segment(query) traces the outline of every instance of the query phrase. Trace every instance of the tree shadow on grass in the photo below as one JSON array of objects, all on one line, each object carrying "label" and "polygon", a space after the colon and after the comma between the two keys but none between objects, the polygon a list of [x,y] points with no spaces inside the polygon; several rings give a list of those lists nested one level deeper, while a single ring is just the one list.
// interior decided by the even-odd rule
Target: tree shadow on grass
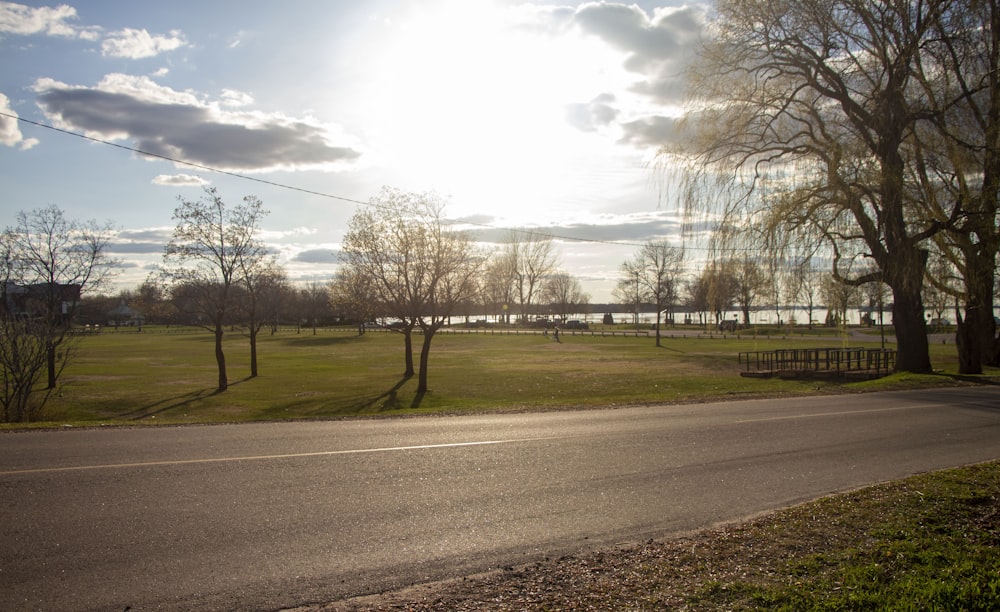
[{"label": "tree shadow on grass", "polygon": [[680,354],[687,354],[686,352],[674,347],[668,346],[668,342],[664,342],[656,347],[661,349],[666,350]]},{"label": "tree shadow on grass", "polygon": [[209,389],[201,389],[185,393],[162,399],[123,415],[122,418],[133,420],[138,420],[161,414],[176,408],[179,408],[198,400],[203,400],[219,393],[218,388],[211,388]]},{"label": "tree shadow on grass", "polygon": [[[400,391],[407,382],[411,380],[413,376],[403,376],[400,380],[387,390],[376,395],[366,394],[353,397],[344,398],[338,401],[327,404],[315,412],[315,416],[332,415],[346,416],[370,414],[374,414],[402,410],[408,407],[400,396]],[[283,407],[288,410],[291,405]]]},{"label": "tree shadow on grass", "polygon": [[[224,392],[216,388],[201,389],[162,399],[123,415],[123,419],[138,420],[161,414],[176,408],[180,408],[195,401],[206,399]],[[232,387],[249,381],[254,378],[249,376],[229,382],[227,387]]]}]

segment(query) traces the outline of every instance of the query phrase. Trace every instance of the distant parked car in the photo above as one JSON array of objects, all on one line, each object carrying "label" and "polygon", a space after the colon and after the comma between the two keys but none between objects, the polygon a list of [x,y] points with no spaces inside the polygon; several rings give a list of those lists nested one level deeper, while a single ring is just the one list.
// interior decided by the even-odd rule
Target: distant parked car
[{"label": "distant parked car", "polygon": [[739,328],[739,323],[735,320],[724,320],[719,323],[718,327],[719,331],[737,331]]},{"label": "distant parked car", "polygon": [[585,330],[589,329],[589,325],[585,322],[577,320],[569,320],[560,325],[563,329],[578,330]]}]

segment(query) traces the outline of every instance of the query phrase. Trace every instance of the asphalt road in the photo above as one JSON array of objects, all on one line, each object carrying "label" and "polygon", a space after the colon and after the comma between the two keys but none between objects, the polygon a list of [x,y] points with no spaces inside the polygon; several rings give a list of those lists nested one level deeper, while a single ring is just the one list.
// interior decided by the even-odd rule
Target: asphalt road
[{"label": "asphalt road", "polygon": [[332,600],[618,543],[663,536],[749,516],[827,494],[925,471],[1000,458],[1000,388],[983,388],[509,415],[163,428],[69,430],[0,434],[0,610],[171,609],[270,610]]}]

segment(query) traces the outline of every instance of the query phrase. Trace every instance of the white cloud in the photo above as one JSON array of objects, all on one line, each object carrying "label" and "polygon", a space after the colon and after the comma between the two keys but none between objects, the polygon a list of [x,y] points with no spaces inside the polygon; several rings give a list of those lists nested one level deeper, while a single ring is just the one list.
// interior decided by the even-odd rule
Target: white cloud
[{"label": "white cloud", "polygon": [[0,33],[23,35],[43,35],[91,40],[96,36],[95,28],[83,28],[70,23],[77,18],[76,8],[66,5],[60,5],[56,7],[32,7],[20,4],[8,2],[0,2]]},{"label": "white cloud", "polygon": [[291,257],[291,261],[300,263],[321,264],[336,264],[340,263],[340,255],[339,249],[332,248],[316,248],[303,250]]},{"label": "white cloud", "polygon": [[18,115],[10,106],[10,102],[6,95],[0,93],[0,113],[4,113],[0,117],[0,144],[10,147],[19,146],[23,151],[31,148],[38,144],[39,140],[32,138],[26,140],[20,130],[17,119]]},{"label": "white cloud", "polygon": [[261,231],[262,238],[269,241],[281,241],[290,239],[294,239],[305,236],[314,236],[320,232],[315,228],[302,226],[285,230],[271,230],[265,229]]},{"label": "white cloud", "polygon": [[107,57],[116,57],[132,59],[139,59],[151,57],[174,50],[186,45],[186,40],[178,30],[171,31],[168,35],[152,35],[145,29],[126,28],[109,34],[102,43],[102,54]]},{"label": "white cloud", "polygon": [[603,94],[584,104],[572,104],[567,106],[567,121],[579,130],[593,132],[612,123],[619,114],[619,110],[612,105],[616,102],[614,94]]},{"label": "white cloud", "polygon": [[684,131],[685,127],[682,119],[678,118],[656,115],[650,115],[622,124],[623,134],[620,142],[631,144],[641,148],[646,147],[657,148],[688,141],[692,135]]},{"label": "white cloud", "polygon": [[[0,116],[0,143],[6,146],[13,146],[19,143],[23,138],[16,118],[17,114],[10,106],[9,100],[6,95],[0,93],[0,112],[5,114]],[[5,115],[13,115],[13,118]]]},{"label": "white cloud", "polygon": [[[633,247],[652,239],[669,237],[679,241],[681,236],[683,219],[679,212],[672,210],[658,210],[641,212],[587,215],[580,215],[572,222],[550,225],[534,228],[542,234],[554,236],[557,242],[589,241],[594,240],[604,242],[620,242],[628,246]],[[500,227],[486,229],[470,229],[479,242],[502,244],[508,239],[508,229]]]},{"label": "white cloud", "polygon": [[201,186],[209,184],[210,182],[198,176],[186,174],[167,175],[163,174],[154,177],[152,184],[163,186]]},{"label": "white cloud", "polygon": [[255,99],[248,93],[230,89],[224,89],[221,94],[222,104],[231,107],[242,107],[252,105]]},{"label": "white cloud", "polygon": [[607,3],[592,3],[581,6],[575,17],[576,23],[586,32],[599,37],[610,45],[627,53],[625,65],[632,72],[646,76],[651,82],[646,85],[646,93],[674,98],[680,91],[672,92],[664,91],[661,81],[666,81],[671,85],[680,86],[684,68],[694,57],[705,26],[707,11],[706,7],[695,5],[678,8],[666,8],[656,9],[651,17],[639,6]]},{"label": "white cloud", "polygon": [[626,107],[625,101],[616,101],[615,108],[599,98],[588,103],[568,106],[568,117],[573,125],[584,131],[591,131],[614,119],[622,131],[618,142],[640,149],[654,149],[682,136],[678,131],[678,122],[672,115],[679,115],[681,106],[687,95],[685,73],[698,52],[705,31],[709,9],[705,4],[691,4],[676,8],[656,8],[650,14],[637,5],[605,2],[583,4],[574,14],[574,22],[582,32],[600,39],[610,47],[624,53],[623,68],[639,78],[618,95],[632,94],[633,99],[627,105],[631,112],[621,112],[617,109]]},{"label": "white cloud", "polygon": [[[53,7],[33,7],[16,3],[0,1],[0,34],[29,35],[42,35],[67,38],[76,38],[92,42],[98,41],[101,37],[101,28],[94,26],[81,26],[73,23],[78,17],[76,8],[64,4]],[[106,35],[101,45],[103,56],[133,59],[147,58],[178,49],[188,43],[180,31],[174,30],[165,35],[154,35],[143,29],[126,28]]]},{"label": "white cloud", "polygon": [[230,49],[235,49],[243,44],[244,40],[248,38],[252,38],[253,34],[250,32],[241,30],[227,40],[227,47]]},{"label": "white cloud", "polygon": [[[354,163],[362,155],[337,128],[312,119],[292,118],[279,113],[223,110],[224,100],[209,100],[191,91],[177,91],[157,84],[147,77],[110,73],[95,87],[69,85],[47,78],[36,81],[34,87],[39,105],[49,119],[62,128],[82,131],[89,136],[111,140],[132,140],[136,149],[158,156],[185,161],[222,170],[253,172],[312,169],[330,170]],[[335,145],[334,140],[346,141]]]}]

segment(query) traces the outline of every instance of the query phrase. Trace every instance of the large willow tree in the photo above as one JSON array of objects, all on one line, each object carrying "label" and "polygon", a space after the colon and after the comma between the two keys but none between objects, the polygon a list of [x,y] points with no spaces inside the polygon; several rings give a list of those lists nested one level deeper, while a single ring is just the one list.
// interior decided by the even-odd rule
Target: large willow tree
[{"label": "large willow tree", "polygon": [[929,274],[928,279],[937,290],[951,293],[965,307],[957,313],[960,371],[979,375],[984,364],[1000,365],[1000,342],[997,338],[993,310],[1000,232],[998,225],[1000,190],[1000,4],[995,0],[968,0],[952,3],[936,24],[938,35],[934,44],[925,47],[918,75],[922,94],[942,111],[917,133],[912,151],[912,180],[920,186],[922,214],[944,221],[949,229],[935,237],[935,252],[959,271],[962,282],[960,291],[954,291],[944,278]]},{"label": "large willow tree", "polygon": [[687,150],[665,152],[695,159],[698,190],[689,201],[721,215],[724,238],[752,236],[773,248],[804,247],[810,252],[822,247],[831,253],[835,278],[856,286],[881,280],[893,293],[893,319],[899,352],[897,370],[929,373],[931,367],[921,292],[931,238],[955,225],[954,214],[929,213],[911,171],[916,134],[938,122],[943,110],[959,102],[960,92],[929,98],[919,72],[928,63],[927,50],[939,44],[944,16],[966,3],[930,0],[718,0],[715,28],[694,74],[691,89],[698,108],[695,140]]}]

